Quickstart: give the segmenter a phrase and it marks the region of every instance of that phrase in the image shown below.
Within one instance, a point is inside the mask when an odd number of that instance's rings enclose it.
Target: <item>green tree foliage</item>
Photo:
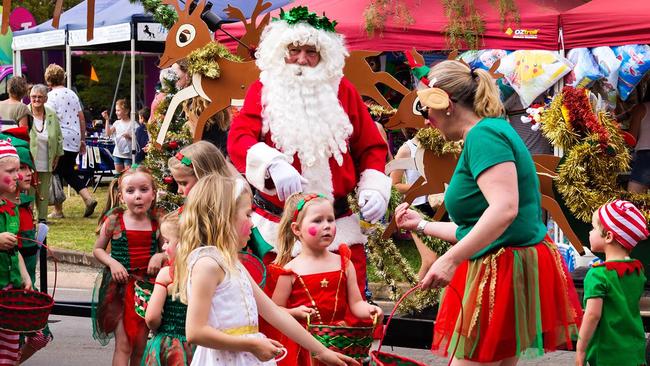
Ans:
[[[109,109],[117,82],[123,55],[119,54],[86,54],[81,57],[83,61],[94,67],[100,82],[90,80],[89,70],[75,75],[75,83],[80,97],[85,106],[92,108],[97,111],[104,109]],[[129,57],[127,54],[127,59],[125,63],[117,94],[118,98],[126,98],[128,101],[130,94],[130,66]],[[143,75],[136,75],[136,85],[142,85]]]
[[[52,0],[14,0],[12,3],[12,10],[18,7],[23,7],[29,10],[34,16],[38,24],[40,24],[52,18],[56,1]],[[84,0],[63,0],[63,11],[64,11],[82,2]]]

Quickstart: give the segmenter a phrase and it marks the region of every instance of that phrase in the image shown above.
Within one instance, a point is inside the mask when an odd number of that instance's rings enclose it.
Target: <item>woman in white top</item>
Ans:
[[[86,155],[86,125],[79,98],[74,92],[63,85],[65,81],[65,71],[59,65],[51,64],[45,69],[45,80],[51,89],[47,95],[48,99],[47,106],[56,112],[60,125],[63,141],[64,155],[60,157],[54,173],[63,179],[83,198],[86,207],[83,216],[88,217],[92,215],[97,205],[97,201],[92,196],[86,186],[86,182],[80,178],[77,169],[75,171],[77,155]],[[64,218],[62,203],[54,204],[55,210],[47,217],[56,218]]]
[[[125,99],[116,100],[115,112],[118,119],[112,124],[111,124],[107,110],[101,113],[106,122],[106,132],[107,136],[112,137],[115,143],[113,154],[113,158],[116,172],[120,173],[125,169],[129,169],[132,164],[132,139],[134,128],[133,123],[130,118],[130,110]]]
[[[628,186],[628,191],[636,193],[647,193],[650,183],[650,103],[646,102],[635,106],[631,111],[630,132],[637,140],[632,165],[632,169]]]

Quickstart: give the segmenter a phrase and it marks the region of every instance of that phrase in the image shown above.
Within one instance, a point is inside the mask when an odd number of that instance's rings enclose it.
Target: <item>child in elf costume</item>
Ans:
[[[19,217],[18,210],[15,204],[5,198],[6,195],[15,194],[20,167],[18,153],[9,141],[3,139],[0,143],[0,290],[6,290],[14,288],[32,289],[32,282],[26,268],[22,257],[17,248],[17,236],[19,229]],[[0,349],[0,365],[14,365],[18,363],[20,355],[19,333],[1,330],[0,339],[3,345]]]
[[[645,364],[645,335],[639,307],[639,303],[646,281],[643,265],[640,261],[630,258],[630,253],[637,243],[648,237],[647,223],[641,212],[630,201],[616,200],[599,208],[592,216],[592,228],[589,238],[592,252],[605,252],[605,262],[594,266],[587,274],[584,280],[585,311],[576,349],[576,365],[580,366],[588,364],[602,366],[636,366]]]
[[[32,188],[34,180],[34,164],[29,147],[29,136],[26,128],[15,128],[0,134],[0,139],[10,140],[12,145],[16,148],[20,161],[20,165],[16,192],[8,194],[5,198],[17,205],[19,217],[19,228],[17,244],[18,249],[24,260],[27,272],[35,289],[35,275],[40,245],[36,241],[36,229],[33,211],[34,196]],[[21,336],[21,342],[20,363],[24,362],[37,351],[43,348],[53,339],[48,327],[41,331]]]

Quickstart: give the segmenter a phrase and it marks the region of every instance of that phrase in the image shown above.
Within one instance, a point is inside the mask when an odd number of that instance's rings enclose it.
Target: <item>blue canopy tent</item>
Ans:
[[[131,105],[135,107],[135,52],[162,52],[167,33],[166,29],[154,21],[151,15],[147,14],[139,2],[133,3],[129,0],[95,0],[94,38],[90,41],[86,40],[86,28],[87,0],[62,13],[60,19],[59,28],[55,29],[52,25],[52,19],[29,29],[15,32],[12,44],[14,52],[14,70],[20,76],[21,51],[32,49],[65,49],[66,59],[66,71],[68,76],[72,75],[71,70],[71,50],[120,51],[131,51]],[[211,10],[217,17],[226,21],[230,20],[223,11],[229,4],[240,8],[247,17],[251,14],[255,6],[256,1],[248,0],[207,0],[213,3]],[[286,5],[293,0],[272,0],[272,5],[267,11]],[[72,77],[67,77],[67,86],[71,87]],[[185,0],[179,0],[180,5],[185,7]],[[134,118],[135,108],[132,108],[132,117]]]

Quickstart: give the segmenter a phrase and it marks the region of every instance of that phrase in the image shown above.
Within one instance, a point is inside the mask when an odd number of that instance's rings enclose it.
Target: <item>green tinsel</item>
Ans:
[[[273,21],[282,20],[286,21],[289,24],[293,25],[301,22],[306,23],[317,29],[321,29],[330,32],[335,32],[336,21],[331,21],[324,15],[321,17],[317,16],[315,12],[310,12],[306,6],[296,6],[286,13],[282,8],[280,12],[280,18],[274,18]]]
[[[198,74],[210,78],[218,78],[220,74],[219,66],[217,62],[218,58],[224,58],[233,61],[242,62],[241,58],[233,54],[224,46],[217,42],[211,42],[206,45],[190,53],[187,58],[188,62],[188,70],[189,74]]]
[[[422,128],[416,133],[415,137],[418,141],[419,146],[425,149],[433,151],[437,155],[441,155],[447,153],[459,154],[462,150],[463,143],[461,141],[455,142],[446,141],[438,129],[430,128]]]
[[[161,0],[130,0],[131,3],[136,3],[138,2],[142,4],[144,9],[153,16],[154,20],[162,25],[167,29],[170,29],[177,20],[178,16],[175,10],[171,7],[167,5],[163,4]]]

